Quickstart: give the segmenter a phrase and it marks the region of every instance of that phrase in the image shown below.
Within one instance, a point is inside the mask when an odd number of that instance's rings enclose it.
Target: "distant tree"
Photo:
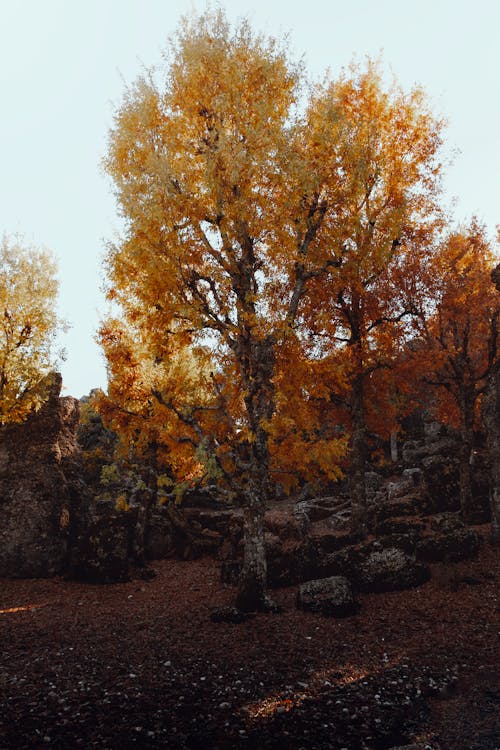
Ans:
[[[491,273],[495,263],[495,258],[483,228],[474,219],[468,227],[450,234],[437,253],[434,264],[435,271],[428,277],[428,289],[431,300],[421,317],[421,328],[424,345],[417,352],[419,370],[424,372],[424,382],[434,387],[434,412],[440,420],[459,428],[461,441],[460,457],[460,500],[462,513],[466,519],[470,518],[472,510],[471,470],[474,430],[480,415],[479,402],[486,389],[489,376],[498,365],[499,347],[500,302],[498,293],[491,283]]]
[[[62,325],[57,316],[56,303],[58,284],[56,277],[56,264],[53,258],[46,250],[25,247],[18,239],[10,239],[4,236],[0,243],[0,424],[21,421],[32,411],[37,409],[43,401],[45,394],[44,389],[47,384],[46,376],[54,368],[56,360],[54,349],[55,338]]]

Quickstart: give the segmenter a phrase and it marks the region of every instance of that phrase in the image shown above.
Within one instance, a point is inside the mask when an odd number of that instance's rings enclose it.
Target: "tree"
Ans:
[[[0,247],[0,423],[21,421],[43,402],[47,375],[54,367],[55,360],[53,350],[56,335],[61,327],[55,310],[58,286],[55,261],[47,251],[23,246],[19,240],[3,236]]]
[[[115,181],[118,202],[128,225],[124,240],[108,252],[109,296],[119,304],[127,325],[141,330],[151,363],[166,365],[175,350],[211,348],[212,369],[204,385],[200,404],[191,390],[169,379],[149,391],[156,410],[169,411],[177,426],[180,443],[204,452],[215,465],[221,479],[241,501],[245,510],[245,559],[238,603],[242,608],[267,608],[263,515],[271,490],[272,450],[285,451],[283,441],[272,439],[276,402],[274,377],[286,343],[293,353],[294,325],[308,278],[325,273],[332,262],[321,249],[318,238],[334,190],[322,186],[314,151],[308,142],[296,110],[302,74],[277,41],[254,35],[245,21],[232,32],[221,10],[184,23],[173,40],[171,62],[162,89],[151,78],[143,79],[127,92],[112,131],[106,167]],[[337,437],[326,441],[331,456],[340,444]],[[334,461],[328,472],[337,472]]]
[[[327,279],[313,279],[309,285],[306,315],[311,336],[322,356],[330,359],[332,368],[343,368],[345,387],[340,393],[348,413],[351,436],[351,491],[354,529],[363,533],[365,518],[365,471],[367,451],[367,420],[376,431],[390,428],[390,378],[384,377],[393,367],[408,330],[407,320],[415,307],[416,286],[420,277],[419,265],[426,256],[436,231],[442,223],[438,202],[441,166],[439,159],[442,125],[427,109],[423,92],[419,88],[407,94],[395,86],[385,91],[378,66],[371,62],[364,71],[354,68],[318,92],[311,113],[310,128],[319,127],[330,146],[327,156],[333,179],[342,181],[342,199],[330,217],[336,247],[342,248],[338,268]],[[384,408],[377,414],[372,408],[374,389],[380,404],[382,393],[386,393]],[[339,137],[339,129],[347,135]]]
[[[474,219],[469,226],[449,235],[439,249],[435,259],[435,266],[439,271],[428,278],[428,289],[433,302],[420,314],[424,347],[419,349],[420,366],[425,372],[424,381],[435,388],[434,410],[439,419],[459,428],[461,446],[459,459],[461,512],[469,520],[473,510],[472,504],[471,471],[474,429],[479,417],[479,402],[486,389],[489,376],[498,365],[500,304],[497,292],[491,284],[491,274],[495,259],[483,228]]]
[[[299,106],[304,76],[301,66],[293,65],[280,42],[254,34],[245,20],[233,31],[220,10],[183,23],[173,40],[164,81],[159,84],[152,73],[128,89],[111,132],[106,167],[115,184],[118,203],[127,225],[122,240],[108,250],[109,297],[121,308],[122,322],[105,327],[109,333],[123,325],[132,331],[149,363],[166,372],[175,351],[193,351],[203,358],[201,397],[191,384],[160,377],[143,397],[154,413],[167,415],[179,446],[188,447],[218,474],[219,485],[226,486],[244,507],[245,546],[243,572],[237,602],[242,609],[268,608],[263,516],[277,481],[291,486],[298,476],[336,478],[346,439],[321,414],[322,385],[311,378],[324,370],[317,356],[304,361],[307,342],[305,319],[307,294],[310,316],[324,316],[327,298],[321,291],[341,268],[348,271],[361,216],[370,220],[385,239],[400,240],[406,205],[423,210],[434,179],[430,167],[438,140],[434,121],[424,111],[419,115],[420,98],[415,94],[409,103],[401,96],[390,107],[374,72],[317,89],[303,112]],[[348,99],[335,93],[351,88],[353,99],[366,78],[365,121],[372,121],[371,105],[385,109],[383,151],[378,163],[386,170],[371,177],[372,187],[357,214],[358,186],[368,175],[356,133],[362,118],[348,108]],[[387,182],[391,212],[383,202],[371,215],[366,207]],[[402,154],[392,172],[387,165],[398,153],[390,146],[391,116]],[[416,157],[411,150],[413,133],[421,132]],[[375,247],[381,258],[387,245],[381,239]]]

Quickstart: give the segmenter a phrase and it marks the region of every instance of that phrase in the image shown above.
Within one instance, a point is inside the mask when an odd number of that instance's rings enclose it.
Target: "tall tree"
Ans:
[[[430,114],[420,89],[405,94],[396,86],[384,89],[378,65],[370,63],[365,70],[353,69],[319,91],[312,110],[310,127],[314,130],[317,123],[330,145],[328,160],[334,181],[340,181],[342,198],[330,218],[336,247],[341,247],[341,262],[326,284],[318,278],[309,285],[307,314],[310,331],[323,356],[331,358],[333,368],[343,361],[345,383],[344,396],[350,420],[351,440],[351,489],[354,529],[363,532],[366,505],[365,484],[368,396],[376,372],[381,385],[380,370],[392,368],[398,348],[407,330],[406,321],[414,307],[419,264],[426,255],[432,239],[441,222],[438,202],[441,166],[439,159],[441,142],[442,123]]]
[[[421,321],[425,348],[418,351],[421,366],[425,367],[425,381],[435,387],[434,408],[438,418],[457,427],[461,437],[460,462],[460,500],[462,513],[467,520],[471,517],[472,508],[471,470],[474,428],[479,416],[479,399],[485,392],[489,375],[498,363],[500,303],[497,292],[491,283],[491,272],[496,261],[483,228],[474,219],[469,226],[450,235],[442,244],[435,258],[434,271],[428,279],[428,288],[434,302],[422,311]]]
[[[150,361],[159,367],[178,348],[211,348],[213,368],[205,385],[212,392],[208,403],[205,395],[199,404],[191,391],[169,380],[149,391],[157,409],[169,410],[177,422],[181,440],[207,450],[221,477],[245,506],[245,556],[238,605],[248,610],[268,607],[263,522],[264,509],[271,496],[272,450],[285,452],[287,443],[272,435],[277,402],[274,378],[286,344],[290,353],[296,353],[294,326],[308,279],[324,274],[336,262],[330,247],[325,251],[319,238],[330,206],[337,200],[336,187],[325,181],[322,157],[330,145],[310,142],[296,109],[303,75],[278,42],[255,35],[245,21],[232,31],[221,10],[183,23],[173,41],[165,80],[161,86],[151,77],[139,80],[127,93],[112,129],[106,166],[115,183],[117,199],[127,224],[124,239],[108,253],[109,296],[120,306],[127,325],[142,332]],[[331,456],[341,451],[338,436],[322,439]],[[323,470],[336,473],[335,461]],[[295,383],[293,366],[288,372]]]
[[[22,421],[33,410],[39,407],[45,396],[44,387],[47,383],[46,376],[55,366],[54,350],[55,337],[61,325],[56,312],[56,301],[58,286],[55,261],[47,251],[23,246],[19,240],[4,236],[0,244],[0,425],[10,422]]]

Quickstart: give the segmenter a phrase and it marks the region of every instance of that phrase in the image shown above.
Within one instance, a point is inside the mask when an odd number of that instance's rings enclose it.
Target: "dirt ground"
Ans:
[[[0,580],[1,669],[0,674],[0,745],[1,749],[74,748],[168,748],[177,749],[281,748],[293,750],[383,750],[410,743],[433,750],[500,750],[500,718],[498,550],[485,543],[477,559],[449,566],[433,565],[433,580],[416,590],[375,595],[362,595],[359,615],[341,620],[325,618],[295,610],[296,586],[272,592],[285,611],[281,614],[258,615],[241,624],[211,623],[211,610],[231,603],[234,590],[219,583],[217,563],[208,558],[187,562],[168,560],[154,563],[155,579],[100,587],[75,583],[59,578],[47,580]]]

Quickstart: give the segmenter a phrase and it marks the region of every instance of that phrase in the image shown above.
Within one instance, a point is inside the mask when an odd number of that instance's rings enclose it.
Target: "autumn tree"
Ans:
[[[500,303],[498,293],[491,283],[491,273],[496,260],[483,227],[473,220],[469,226],[450,234],[440,247],[435,258],[435,271],[428,279],[428,288],[432,302],[421,313],[421,328],[423,345],[417,352],[421,368],[425,369],[425,382],[435,388],[434,411],[439,419],[459,429],[461,445],[459,460],[461,512],[469,520],[473,512],[471,481],[471,470],[474,430],[479,417],[479,402],[486,389],[488,377],[498,364]]]
[[[48,382],[46,376],[55,366],[54,350],[55,337],[61,325],[56,313],[56,299],[58,287],[55,261],[47,251],[23,246],[19,240],[4,236],[0,245],[0,423],[21,421],[33,410],[39,407],[45,397],[44,386]]]
[[[396,86],[384,89],[379,66],[370,62],[365,71],[354,68],[318,91],[311,112],[309,126],[315,139],[324,138],[328,143],[327,158],[332,180],[341,183],[341,200],[328,219],[333,225],[334,248],[340,248],[340,262],[327,279],[312,279],[309,286],[305,314],[310,335],[319,355],[330,362],[333,369],[343,368],[344,387],[338,393],[346,409],[351,438],[350,476],[354,529],[363,532],[366,506],[365,473],[369,425],[379,434],[391,428],[391,397],[394,393],[393,370],[408,329],[408,318],[415,310],[422,261],[426,258],[434,236],[441,223],[438,201],[441,165],[439,160],[442,123],[430,114],[420,88],[406,94]],[[371,408],[378,401],[378,411]]]
[[[267,608],[263,514],[272,492],[273,453],[289,451],[293,442],[293,456],[306,455],[296,447],[302,437],[293,429],[296,440],[281,441],[273,430],[277,401],[274,377],[286,347],[291,357],[300,349],[293,344],[300,303],[310,278],[323,276],[337,261],[334,247],[325,241],[330,233],[325,220],[338,198],[338,186],[324,169],[323,158],[330,147],[326,139],[312,142],[297,108],[303,71],[289,60],[282,44],[254,34],[245,21],[232,31],[221,11],[184,22],[173,40],[165,80],[159,85],[153,76],[139,80],[126,94],[111,133],[106,166],[115,183],[118,202],[127,224],[123,240],[108,251],[109,297],[120,306],[125,324],[141,332],[150,363],[165,366],[176,349],[211,349],[212,367],[204,383],[201,403],[185,381],[162,380],[162,386],[150,388],[148,398],[156,410],[170,412],[181,441],[209,457],[221,479],[245,507],[245,555],[238,605],[247,609]],[[341,444],[336,436],[325,436],[322,443],[330,464],[321,468],[335,475]],[[295,384],[294,393],[301,391],[292,362],[288,362],[288,375]]]

